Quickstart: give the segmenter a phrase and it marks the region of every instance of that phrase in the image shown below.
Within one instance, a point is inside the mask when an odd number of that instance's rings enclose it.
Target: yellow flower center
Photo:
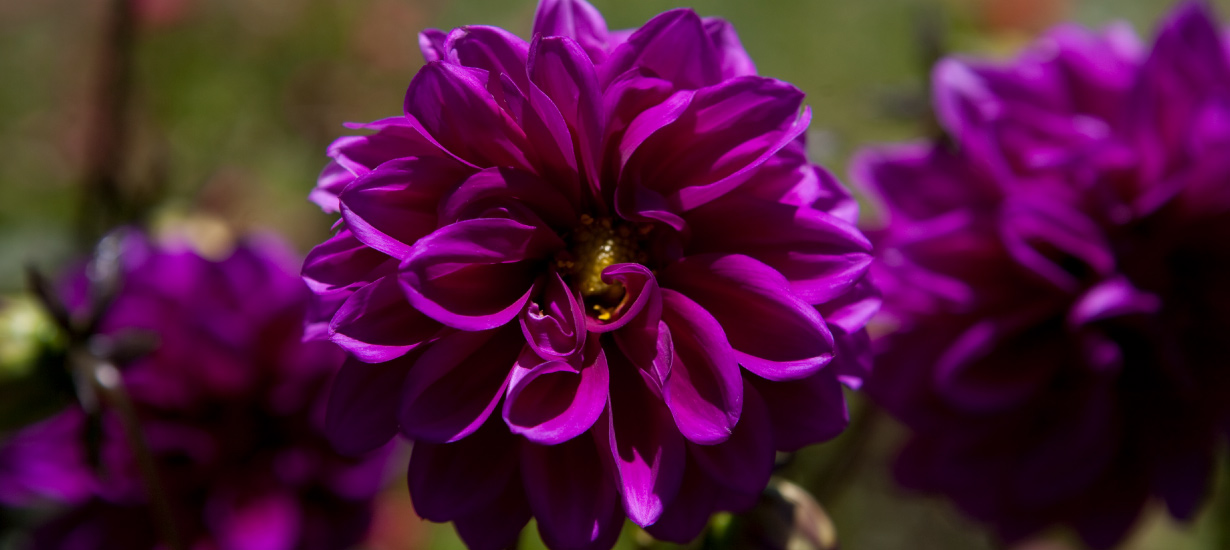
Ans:
[[[569,251],[558,258],[556,262],[560,272],[567,275],[573,288],[580,293],[587,307],[599,320],[609,320],[625,295],[623,285],[617,282],[608,284],[602,280],[602,273],[609,266],[622,263],[646,263],[647,255],[641,251],[640,241],[653,227],[649,225],[637,226],[614,221],[610,218],[594,218],[588,215],[582,215],[580,223],[571,234]]]

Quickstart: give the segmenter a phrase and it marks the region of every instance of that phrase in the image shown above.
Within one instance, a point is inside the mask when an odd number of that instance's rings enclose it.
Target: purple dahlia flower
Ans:
[[[856,164],[860,179],[873,185],[887,206],[888,225],[875,236],[878,249],[874,277],[885,293],[884,319],[899,329],[876,344],[877,370],[868,391],[915,432],[897,463],[899,477],[906,486],[947,494],[969,515],[990,523],[1007,539],[1019,539],[1056,524],[1073,526],[1092,547],[1108,547],[1121,540],[1148,499],[1161,499],[1178,519],[1192,516],[1205,493],[1215,450],[1230,426],[1230,370],[1220,338],[1230,331],[1230,88],[1230,53],[1221,33],[1202,4],[1188,2],[1170,16],[1149,52],[1122,26],[1095,33],[1071,26],[1056,28],[1008,65],[953,59],[938,64],[933,78],[936,109],[948,136],[938,142],[879,148],[865,152]]]
[[[380,486],[386,461],[380,452],[359,460],[337,456],[323,432],[326,384],[344,360],[344,354],[328,343],[302,343],[303,324],[311,294],[292,270],[296,261],[279,243],[254,241],[239,247],[224,261],[211,261],[185,250],[160,249],[135,233],[124,239],[121,253],[123,288],[100,324],[103,335],[136,329],[155,332],[161,345],[151,355],[123,368],[123,375],[167,492],[177,526],[189,548],[225,550],[269,549],[336,550],[359,542],[366,533],[372,498]],[[135,456],[128,446],[117,418],[102,417],[99,474],[87,459],[86,415],[78,407],[16,433],[0,447],[0,504],[19,506],[49,501],[63,505],[66,510],[33,533],[32,548],[84,550],[160,548]],[[68,290],[70,304],[86,304],[84,276]]]
[[[374,134],[338,139],[312,198],[327,211],[341,213],[336,235],[308,254],[303,274],[320,299],[312,332],[338,343],[353,355],[337,379],[329,410],[329,431],[340,448],[355,453],[380,446],[399,432],[416,442],[408,472],[410,491],[419,515],[434,521],[453,521],[466,543],[476,548],[505,547],[533,515],[551,549],[609,548],[627,517],[659,538],[684,542],[696,536],[713,510],[750,507],[767,482],[776,454],[834,437],[848,422],[840,383],[860,380],[869,354],[863,326],[879,303],[867,282],[871,245],[855,227],[856,203],[831,175],[806,160],[803,136],[810,118],[800,91],[784,82],[758,76],[729,23],[683,9],[662,13],[637,30],[609,32],[598,11],[581,0],[546,0],[539,5],[530,43],[496,27],[472,26],[420,35],[426,63],[408,86],[403,115],[362,126]]]

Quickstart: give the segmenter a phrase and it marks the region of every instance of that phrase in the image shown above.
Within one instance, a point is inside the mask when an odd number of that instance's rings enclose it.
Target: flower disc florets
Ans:
[[[602,321],[609,321],[617,308],[623,303],[628,292],[619,281],[603,281],[603,272],[612,265],[630,263],[644,265],[649,263],[649,255],[642,250],[645,238],[652,232],[653,226],[649,224],[633,225],[606,218],[596,219],[588,215],[582,215],[580,222],[565,239],[571,244],[556,260],[557,267],[587,306],[587,313]]]
[[[408,481],[417,512],[428,520],[452,522],[474,548],[503,548],[533,516],[551,548],[607,548],[627,516],[663,539],[684,541],[696,536],[714,510],[750,507],[767,482],[777,450],[791,450],[835,436],[847,422],[841,382],[857,383],[866,367],[865,323],[879,302],[866,280],[871,245],[855,228],[856,204],[832,176],[807,161],[802,137],[810,118],[799,89],[758,75],[728,23],[679,9],[661,14],[636,30],[610,32],[595,8],[579,0],[546,0],[539,6],[530,42],[497,28],[476,26],[421,34],[425,64],[408,88],[403,115],[368,125],[373,135],[339,139],[312,198],[325,209],[342,213],[336,235],[310,253],[303,274],[321,301],[315,332],[341,345],[355,357],[338,375],[329,412],[330,430],[340,448],[359,453],[401,433],[415,441]]]
[[[1009,65],[950,59],[940,63],[933,74],[937,113],[950,137],[945,141],[868,150],[856,164],[862,180],[874,185],[887,204],[889,224],[876,235],[880,259],[875,277],[885,293],[885,316],[901,329],[882,341],[870,393],[916,432],[898,462],[899,478],[908,486],[949,494],[967,513],[993,524],[1006,539],[1023,538],[1055,524],[1073,525],[1092,547],[1111,547],[1123,538],[1148,500],[1162,499],[1175,517],[1191,517],[1206,493],[1216,447],[1230,429],[1230,375],[1221,342],[1230,328],[1230,96],[1230,57],[1223,36],[1202,4],[1188,2],[1170,16],[1149,52],[1123,25],[1096,34],[1074,26],[1059,26]]]

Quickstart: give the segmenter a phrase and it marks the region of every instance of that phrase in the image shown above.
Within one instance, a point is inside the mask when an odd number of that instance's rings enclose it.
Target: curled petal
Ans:
[[[564,245],[554,233],[545,227],[527,225],[507,218],[483,218],[458,222],[444,227],[418,241],[401,266],[400,277],[403,289],[415,308],[446,325],[463,330],[480,330],[502,326],[516,317],[530,297],[535,279],[540,271],[539,262]]]
[[[793,294],[788,281],[772,268],[747,256],[706,254],[686,258],[669,266],[662,274],[662,283],[696,301],[720,323],[743,366],[762,377],[777,380],[801,378],[817,371],[832,359],[834,347],[832,334],[814,307]]]
[[[528,344],[543,359],[562,359],[580,353],[586,341],[585,315],[581,308],[581,302],[573,295],[571,290],[557,272],[548,275],[540,303],[533,301],[524,309],[520,316],[521,325]]]
[[[519,434],[536,443],[553,445],[575,438],[589,429],[598,418],[606,405],[608,389],[608,371],[606,355],[595,338],[588,347],[585,363],[578,368],[560,360],[544,361],[527,347],[522,353],[512,373],[503,408],[503,417],[512,433]]]
[[[634,321],[649,328],[655,327],[661,315],[661,298],[657,282],[652,272],[643,265],[631,263],[609,265],[602,273],[603,282],[609,284],[617,283],[623,286],[626,294],[622,302],[613,313],[612,320],[603,322],[587,317],[587,329],[596,333],[609,332],[623,327]]]
[[[416,361],[406,378],[399,415],[401,430],[412,439],[437,443],[453,442],[466,437],[479,428],[495,408],[505,390],[516,356],[524,345],[520,332],[512,326],[501,329],[479,332],[454,332],[435,341]]]
[[[694,301],[675,291],[663,289],[663,318],[671,333],[675,353],[664,393],[664,398],[681,433],[691,441],[701,444],[714,444],[728,439],[739,418],[742,407],[742,380],[734,352],[726,338],[723,328],[712,315]]]

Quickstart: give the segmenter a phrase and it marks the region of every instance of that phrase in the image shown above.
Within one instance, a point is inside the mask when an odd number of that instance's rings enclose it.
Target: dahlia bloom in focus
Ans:
[[[385,463],[383,452],[358,460],[337,456],[323,433],[327,382],[344,360],[344,354],[328,343],[302,343],[303,320],[311,294],[293,273],[294,259],[278,242],[252,242],[238,247],[229,258],[215,263],[186,250],[161,249],[134,233],[122,242],[122,289],[102,320],[101,335],[141,329],[158,335],[158,350],[123,369],[124,379],[169,498],[177,529],[189,548],[226,550],[265,549],[337,550],[358,543],[365,534],[370,518],[370,501],[381,485]],[[30,546],[39,549],[162,549],[135,457],[128,446],[117,417],[102,415],[98,470],[90,464],[86,444],[91,438],[85,413],[77,407],[16,433],[0,447],[0,503],[11,507],[55,503],[64,509],[33,533]],[[78,276],[67,293],[68,304],[85,305],[85,276]]]
[[[545,0],[538,8],[530,43],[498,28],[479,26],[421,33],[425,65],[408,86],[403,115],[359,126],[375,133],[338,139],[312,198],[328,212],[341,212],[335,236],[308,254],[303,275],[320,299],[311,332],[341,345],[353,355],[337,379],[329,409],[329,430],[339,448],[356,453],[382,445],[399,431],[415,442],[409,469],[409,487],[418,514],[433,521],[450,521],[473,548],[502,548],[512,542],[532,515],[549,548],[610,548],[627,517],[661,539],[687,542],[699,533],[713,510],[750,508],[768,481],[776,450],[789,451],[836,436],[848,423],[841,383],[858,383],[869,355],[863,326],[879,304],[866,280],[871,246],[854,226],[857,205],[833,177],[807,161],[802,137],[810,118],[799,89],[758,75],[729,23],[681,9],[660,14],[637,30],[609,31],[597,10],[580,0]]]
[[[1226,42],[1203,5],[1190,2],[1169,17],[1150,52],[1123,26],[1096,33],[1072,26],[1056,28],[1008,65],[948,59],[933,74],[936,109],[948,136],[945,141],[870,149],[856,162],[860,180],[871,183],[887,205],[888,225],[878,233],[875,278],[885,295],[884,319],[899,329],[876,345],[877,371],[868,387],[873,396],[915,431],[897,464],[899,479],[909,487],[948,494],[967,514],[992,524],[1005,539],[1019,539],[1057,524],[1074,527],[1090,546],[1107,547],[1122,539],[1147,501],[1158,498],[1176,518],[1191,518],[1205,495],[1216,449],[1230,427],[1230,374],[1222,341],[1230,329],[1230,58]]]

